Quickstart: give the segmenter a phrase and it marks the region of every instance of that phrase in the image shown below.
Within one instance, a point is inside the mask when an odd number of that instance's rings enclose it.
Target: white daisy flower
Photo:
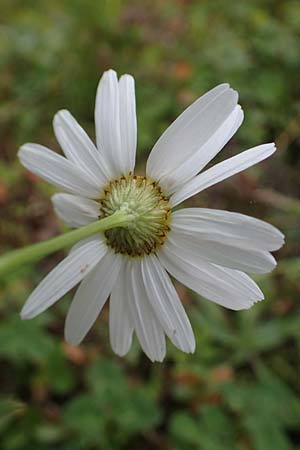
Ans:
[[[267,223],[238,213],[202,208],[173,209],[186,199],[223,180],[265,159],[276,150],[273,143],[257,146],[205,170],[205,166],[216,156],[237,130],[243,121],[243,112],[238,103],[238,94],[227,84],[221,84],[204,95],[187,108],[164,133],[154,146],[147,161],[146,176],[133,175],[136,153],[137,132],[134,78],[125,74],[118,80],[116,72],[110,70],[105,72],[98,86],[95,111],[96,147],[68,110],[59,111],[54,118],[54,131],[65,157],[37,144],[25,144],[19,151],[20,162],[28,169],[64,191],[54,195],[52,199],[56,213],[70,227],[80,227],[112,214],[119,209],[126,208],[136,215],[136,220],[126,227],[114,228],[81,241],[72,248],[68,256],[51,271],[32,293],[21,312],[22,319],[33,318],[51,306],[76,285],[80,283],[67,315],[65,326],[65,339],[73,345],[79,344],[91,328],[109,296],[109,322],[110,340],[113,351],[121,356],[129,352],[134,331],[143,350],[152,361],[162,361],[166,353],[165,335],[183,352],[195,352],[195,339],[189,320],[168,274],[207,299],[233,310],[246,309],[264,298],[261,290],[246,273],[267,273],[277,265],[270,252],[281,247],[284,240],[282,233]]]

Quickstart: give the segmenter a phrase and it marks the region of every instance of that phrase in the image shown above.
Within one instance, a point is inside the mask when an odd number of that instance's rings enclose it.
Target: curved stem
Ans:
[[[0,276],[1,276],[26,264],[41,259],[41,258],[61,249],[71,246],[77,242],[99,232],[107,230],[116,227],[125,226],[134,220],[134,216],[126,211],[119,210],[112,215],[82,227],[46,241],[31,245],[21,249],[14,250],[7,254],[0,257]]]

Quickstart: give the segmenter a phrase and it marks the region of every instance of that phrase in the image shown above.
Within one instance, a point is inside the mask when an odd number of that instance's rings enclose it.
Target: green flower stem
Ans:
[[[113,228],[127,225],[134,220],[134,216],[126,211],[118,210],[112,215],[82,227],[46,241],[31,245],[21,249],[14,250],[6,255],[0,256],[0,276],[8,273],[34,261],[36,261],[50,254],[73,245],[77,242],[99,232],[101,232]]]

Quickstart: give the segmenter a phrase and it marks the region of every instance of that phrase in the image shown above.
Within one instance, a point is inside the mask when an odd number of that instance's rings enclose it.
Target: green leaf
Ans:
[[[25,404],[19,401],[9,397],[4,397],[0,398],[0,429],[1,429],[10,421],[14,418],[17,417],[25,412],[26,408]]]

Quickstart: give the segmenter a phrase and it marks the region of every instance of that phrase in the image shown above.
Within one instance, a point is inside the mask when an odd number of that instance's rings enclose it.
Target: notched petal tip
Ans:
[[[95,113],[97,114],[97,110],[102,108],[101,107],[101,99],[104,92],[108,93],[111,87],[114,91],[118,85],[118,79],[117,72],[112,69],[108,69],[108,70],[104,72],[98,83],[96,95]]]
[[[135,81],[134,77],[130,74],[123,74],[119,79],[119,83],[130,83],[134,86],[133,87],[135,86]]]
[[[267,148],[270,152],[270,155],[274,153],[277,150],[276,145],[274,142],[269,142],[271,143],[262,144],[262,146],[264,145],[266,150]]]
[[[267,269],[269,273],[270,272],[273,271],[276,267],[277,266],[277,262],[276,260],[270,252],[269,255],[269,265]],[[266,271],[265,273],[267,273]]]
[[[34,173],[35,173],[34,167],[35,165],[34,161],[35,161],[37,157],[43,156],[46,154],[54,153],[53,151],[39,144],[33,143],[24,143],[19,149],[17,153],[18,158],[21,164],[28,170]]]
[[[112,69],[107,69],[109,70],[104,71],[102,77],[101,76],[98,86],[98,90],[100,86],[104,84],[103,83],[114,81],[118,79],[118,76],[116,71]]]
[[[117,72],[113,69],[110,68],[108,69],[105,71],[104,71],[103,75],[112,76],[116,76],[117,74]]]
[[[235,109],[239,112],[240,115],[241,113],[243,118],[244,116],[244,111],[241,105],[239,104],[237,104]]]
[[[250,279],[252,283],[253,293],[252,302],[253,302],[252,304],[256,303],[260,301],[264,300],[264,295],[262,291],[259,286],[258,286],[256,282],[255,282],[251,279]]]
[[[19,149],[17,154],[19,158],[34,154],[42,154],[44,150],[46,153],[47,151],[49,152],[56,153],[54,152],[48,148],[42,145],[35,143],[28,142],[28,143],[23,144]]]
[[[196,343],[195,338],[193,333],[192,337],[189,337],[188,340],[184,339],[186,340],[180,339],[182,340],[176,343],[171,340],[171,341],[176,348],[185,353],[189,354],[193,354],[195,351],[196,347]]]
[[[72,118],[71,112],[66,109],[62,109],[58,111],[57,111],[53,118],[53,127],[60,126],[62,121],[65,119],[69,118],[71,116]]]
[[[117,350],[112,347],[112,344],[111,346],[113,351],[117,356],[122,357],[126,356],[128,354],[129,350],[130,349],[127,349],[123,351]]]
[[[230,89],[229,88],[231,87],[229,82],[225,82],[223,83],[222,83],[216,86],[217,87],[222,87]]]
[[[238,103],[239,95],[238,91],[237,91],[231,87],[229,87],[228,92],[229,92],[231,93],[232,101],[233,99],[236,104]]]
[[[180,347],[176,347],[178,348],[185,353],[190,354],[194,354],[196,349],[196,343],[194,338],[193,342],[189,342],[188,345],[184,345]]]
[[[257,284],[255,282],[256,286],[256,289],[255,296],[256,297],[252,298],[252,302],[249,305],[247,309],[249,309],[255,304],[264,300],[265,298],[263,293]]]
[[[194,344],[194,345],[191,349],[189,353],[192,354],[194,354],[196,349],[196,344]]]
[[[164,361],[165,355],[152,359],[154,358],[150,357],[150,355],[146,354],[149,359],[150,359],[152,363],[162,363]]]
[[[285,236],[281,231],[277,229],[278,233],[278,245],[279,245],[277,249],[276,250],[280,249],[285,243]]]
[[[265,300],[265,298],[263,294],[263,293],[260,294],[262,295],[258,297],[251,302],[253,303],[251,303],[246,307],[241,309],[243,309],[248,310],[254,306],[256,304],[260,302]]]
[[[32,146],[35,144],[29,143],[24,143],[18,150],[17,155],[21,162],[22,162],[22,158],[31,150],[32,150]]]

